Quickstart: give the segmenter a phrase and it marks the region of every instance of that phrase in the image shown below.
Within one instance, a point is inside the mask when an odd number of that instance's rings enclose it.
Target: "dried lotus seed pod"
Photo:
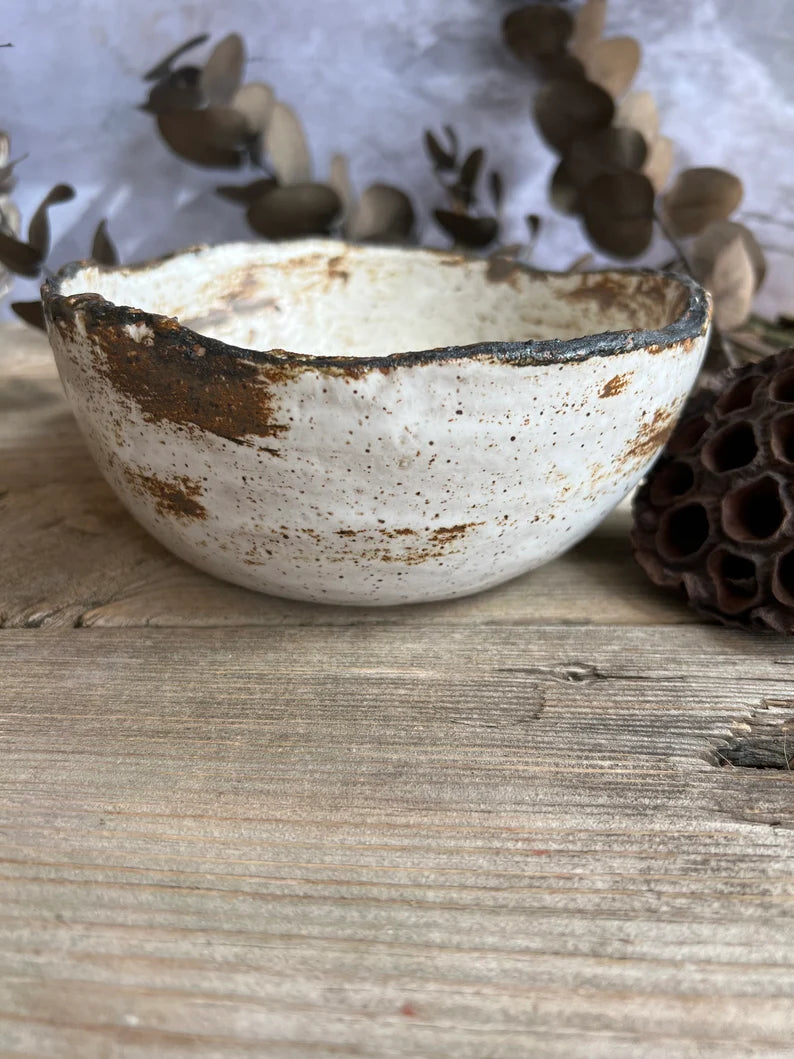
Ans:
[[[690,400],[668,444],[635,497],[631,539],[636,559],[655,584],[678,589],[699,614],[731,626],[794,633],[794,346],[758,363],[725,373],[716,392],[700,391]]]

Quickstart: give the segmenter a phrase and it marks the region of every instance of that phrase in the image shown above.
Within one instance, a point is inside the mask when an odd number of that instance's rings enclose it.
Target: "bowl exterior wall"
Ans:
[[[500,583],[556,557],[588,533],[640,480],[668,436],[699,369],[707,336],[699,334],[668,347],[635,350],[560,364],[517,365],[486,354],[388,367],[302,365],[287,357],[282,364],[253,353],[249,359],[185,343],[184,331],[172,321],[145,316],[98,322],[79,310],[49,319],[50,338],[65,390],[94,459],[127,509],[154,537],[183,559],[220,578],[266,593],[312,601],[368,605],[429,601],[465,595]]]

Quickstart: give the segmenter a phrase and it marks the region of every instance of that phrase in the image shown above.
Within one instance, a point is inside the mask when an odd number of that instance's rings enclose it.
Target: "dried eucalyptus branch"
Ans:
[[[193,38],[171,51],[144,75],[144,81],[155,81],[141,109],[154,114],[159,133],[168,147],[183,159],[196,165],[237,169],[249,166],[263,175],[243,185],[223,184],[216,189],[219,196],[246,207],[246,219],[253,230],[265,238],[278,239],[315,234],[341,236],[358,241],[403,242],[410,239],[414,223],[413,207],[407,195],[398,188],[378,183],[366,188],[358,202],[354,202],[345,159],[335,156],[328,181],[314,181],[311,153],[300,119],[292,107],[277,99],[273,87],[261,82],[243,83],[246,56],[243,38],[234,32],[221,40],[213,49],[203,67],[192,65],[174,66],[176,60],[208,39],[206,33]]]
[[[607,0],[586,0],[574,14],[553,4],[531,4],[508,13],[502,26],[505,43],[519,61],[530,67],[541,83],[534,100],[533,112],[539,133],[560,158],[550,181],[550,199],[558,209],[581,218],[590,241],[599,249],[618,258],[635,259],[650,246],[655,223],[670,243],[683,267],[711,291],[715,304],[715,323],[724,334],[738,328],[748,319],[754,295],[765,275],[764,253],[750,230],[730,218],[743,198],[742,182],[734,174],[712,166],[686,169],[667,187],[673,159],[673,142],[660,134],[658,113],[651,93],[629,91],[641,58],[640,44],[631,37],[603,38]],[[694,241],[686,248],[683,239]]]
[[[431,161],[434,175],[447,199],[447,207],[434,209],[433,216],[438,224],[453,241],[453,248],[470,249],[482,249],[493,243],[499,236],[503,186],[501,174],[493,169],[488,174],[488,189],[493,211],[480,209],[479,182],[485,168],[486,153],[483,147],[475,147],[461,159],[459,152],[459,139],[454,129],[447,125],[443,130],[448,143],[445,147],[430,129],[424,132],[425,149]]]

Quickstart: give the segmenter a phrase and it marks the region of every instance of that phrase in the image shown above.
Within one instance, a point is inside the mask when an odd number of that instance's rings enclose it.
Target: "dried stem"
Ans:
[[[678,240],[663,220],[658,211],[654,210],[653,217],[662,233],[668,241],[689,275],[693,277],[693,272],[691,264],[686,253]]]

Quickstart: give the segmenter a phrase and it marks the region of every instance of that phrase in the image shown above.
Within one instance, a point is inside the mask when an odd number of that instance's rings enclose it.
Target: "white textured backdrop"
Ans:
[[[522,215],[538,211],[547,221],[534,258],[539,265],[563,267],[588,248],[577,221],[557,215],[546,201],[546,184],[555,160],[537,136],[528,114],[533,87],[525,69],[508,55],[500,39],[500,18],[516,4],[501,0],[294,0],[165,3],[161,0],[84,0],[68,5],[48,0],[6,0],[0,11],[0,37],[15,46],[0,52],[0,127],[11,132],[14,155],[27,152],[15,197],[25,220],[50,184],[67,180],[79,190],[76,200],[53,211],[54,244],[51,265],[87,255],[94,225],[104,215],[124,260],[140,259],[191,243],[251,237],[239,209],[211,193],[215,184],[238,176],[197,169],[171,155],[158,139],[151,117],[133,108],[145,95],[140,73],[185,38],[207,30],[215,40],[235,29],[245,37],[250,57],[247,79],[267,80],[299,113],[307,129],[319,178],[325,175],[332,152],[345,152],[358,187],[374,179],[391,181],[413,193],[425,242],[443,241],[427,218],[439,199],[420,142],[423,128],[453,122],[467,146],[483,145],[506,179],[507,241],[523,236]],[[794,0],[610,0],[607,34],[632,34],[640,40],[644,52],[635,87],[650,90],[658,102],[663,132],[677,144],[675,169],[693,164],[725,166],[744,179],[746,194],[738,217],[754,229],[767,251],[772,269],[757,303],[763,312],[794,311]],[[35,297],[36,283],[17,281],[15,298]],[[659,262],[667,252],[656,246],[648,259]]]

